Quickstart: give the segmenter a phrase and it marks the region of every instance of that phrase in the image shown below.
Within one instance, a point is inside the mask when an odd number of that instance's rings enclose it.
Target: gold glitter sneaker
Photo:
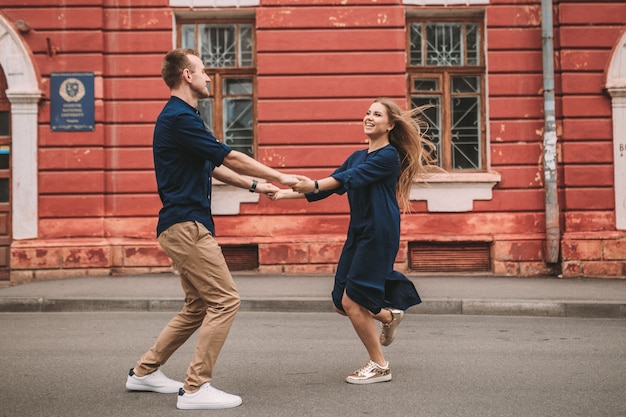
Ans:
[[[363,367],[346,377],[346,382],[353,384],[369,384],[381,382],[390,381],[392,378],[391,370],[389,366],[389,362],[382,366],[371,360]]]
[[[394,340],[397,328],[402,320],[404,315],[404,311],[396,309],[388,309],[392,315],[392,321],[388,323],[383,323],[380,336],[380,341],[381,345],[385,346],[389,346]]]

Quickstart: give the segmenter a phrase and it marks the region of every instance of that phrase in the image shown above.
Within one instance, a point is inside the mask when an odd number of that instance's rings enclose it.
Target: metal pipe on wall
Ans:
[[[542,36],[543,70],[544,106],[544,133],[543,138],[544,152],[543,156],[544,176],[546,228],[546,262],[551,263],[557,263],[559,258],[560,244],[559,212],[557,182],[557,142],[555,112],[554,73],[553,27],[552,0],[542,0]]]

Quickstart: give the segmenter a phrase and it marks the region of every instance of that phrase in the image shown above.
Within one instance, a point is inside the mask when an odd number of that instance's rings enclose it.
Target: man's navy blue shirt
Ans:
[[[158,191],[163,206],[159,213],[157,228],[157,236],[169,227],[177,223],[188,221],[199,221],[213,234],[215,233],[211,210],[212,171],[215,167],[220,166],[231,148],[217,140],[206,128],[198,110],[179,98],[172,96],[157,118],[153,139],[153,154]]]

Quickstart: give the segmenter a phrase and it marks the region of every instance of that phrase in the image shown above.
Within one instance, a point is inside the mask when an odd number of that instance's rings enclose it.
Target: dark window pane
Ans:
[[[236,25],[199,25],[200,43],[200,52],[206,67],[222,68],[225,67],[237,67],[237,50]]]
[[[475,97],[461,97],[452,100],[452,136],[453,158],[452,165],[453,169],[481,169],[480,130],[480,125],[479,100]]]
[[[185,24],[181,25],[181,47],[198,50],[205,66],[209,68],[223,68],[250,67],[254,66],[254,27],[249,24]]]
[[[9,179],[7,178],[4,178],[0,179],[0,202],[9,202]]]
[[[430,23],[426,25],[427,38],[426,36],[426,61],[427,65],[438,66],[460,66],[464,65],[463,48],[463,44],[461,41],[462,25],[459,23]]]
[[[426,106],[420,115],[420,118],[429,126],[425,134],[426,138],[432,142],[435,147],[435,155],[430,155],[435,158],[441,167],[442,162],[440,157],[441,153],[441,139],[440,135],[441,129],[441,104],[440,97],[426,96],[412,96],[412,105],[414,108],[419,107]]]
[[[196,50],[195,43],[195,24],[183,24],[181,28],[182,47],[191,49]]]
[[[10,113],[7,111],[3,111],[1,112],[0,113],[0,136],[9,136],[10,132],[9,124],[10,118]]]
[[[252,25],[239,25],[240,38],[239,43],[239,65],[243,67],[249,67],[253,66],[253,52],[254,44],[252,34],[253,36],[253,30]]]
[[[423,65],[422,50],[422,25],[419,23],[412,23],[410,26],[410,65],[420,66]]]
[[[457,144],[453,144],[453,149],[452,156],[453,160],[452,162],[454,170],[473,169],[478,169],[480,165],[478,160],[479,150],[477,146],[470,144]]]
[[[469,23],[466,26],[466,38],[467,60],[467,65],[480,65],[479,34],[479,29],[477,24]]]
[[[208,131],[212,132],[214,131],[213,114],[213,99],[202,99],[198,101],[198,109]]]
[[[8,148],[2,149],[0,147],[0,169],[9,169],[10,157],[9,149]]]
[[[253,91],[252,86],[252,78],[245,78],[237,79],[233,78],[229,78],[224,80],[223,95],[239,95],[243,94],[247,95],[251,95]]]
[[[253,105],[252,100],[244,98],[230,98],[224,100],[224,143],[233,148],[249,155],[253,157],[253,125]]]
[[[439,79],[431,79],[427,78],[425,79],[419,78],[413,79],[413,89],[416,91],[440,91],[439,84]]]
[[[451,87],[453,93],[475,93],[480,91],[480,78],[472,76],[460,76],[456,77],[452,77],[451,82],[452,86]]]
[[[412,22],[409,27],[409,65],[414,66],[475,66],[480,65],[480,49],[481,43],[479,25],[475,23],[451,22]]]

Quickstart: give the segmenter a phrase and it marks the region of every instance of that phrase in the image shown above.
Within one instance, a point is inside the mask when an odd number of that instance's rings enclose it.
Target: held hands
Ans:
[[[315,190],[315,182],[309,178],[305,176],[299,175],[295,175],[298,181],[297,183],[291,185],[292,190],[299,193],[307,193]]]
[[[315,187],[315,182],[306,176],[298,175],[285,175],[278,181],[282,184],[291,186],[291,189],[281,189],[276,187],[273,189],[267,192],[260,190],[257,192],[264,192],[270,200],[276,201],[286,199],[303,198],[305,193],[314,191]]]

